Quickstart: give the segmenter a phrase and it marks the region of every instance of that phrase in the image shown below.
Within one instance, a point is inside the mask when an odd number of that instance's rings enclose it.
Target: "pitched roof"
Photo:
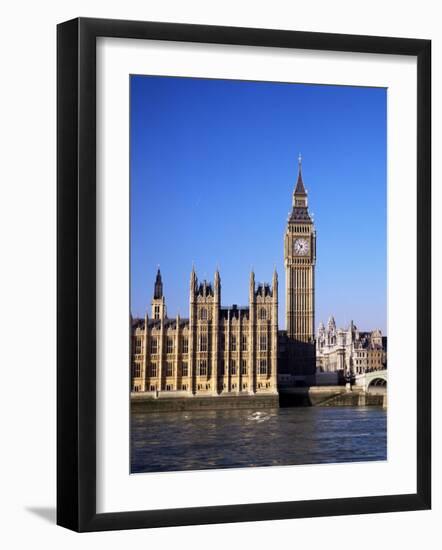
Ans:
[[[309,214],[307,206],[306,201],[297,201],[293,200],[293,207],[292,212],[290,216],[289,221],[293,221],[299,223],[311,223],[312,220]],[[307,193],[304,184],[302,176],[302,159],[300,154],[298,160],[298,175],[294,193],[294,197],[307,197]],[[300,204],[304,204],[301,207]]]

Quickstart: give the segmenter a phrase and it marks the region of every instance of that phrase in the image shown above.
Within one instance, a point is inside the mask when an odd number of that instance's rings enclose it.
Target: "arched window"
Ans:
[[[241,374],[243,375],[247,375],[247,361],[244,359],[242,359],[241,362]]]
[[[200,319],[203,320],[207,320],[207,310],[206,308],[202,308],[200,311]]]
[[[260,337],[260,351],[267,351],[267,335],[263,334],[261,334]]]
[[[231,375],[236,375],[236,360],[232,359],[230,362],[230,367]]]
[[[157,364],[152,362],[149,368],[149,376],[152,377],[157,377]]]
[[[197,373],[201,376],[206,376],[207,374],[207,360],[204,359],[199,361],[198,370],[199,372]]]
[[[244,334],[242,334],[241,339],[241,350],[243,351],[247,351],[247,336]]]
[[[170,354],[171,353],[173,353],[174,347],[174,345],[173,338],[169,337],[167,337],[166,344],[166,352]]]
[[[207,335],[208,334],[204,333],[200,335],[199,342],[199,351],[203,352],[207,352],[208,350],[208,342]]]
[[[187,337],[183,337],[182,342],[182,352],[183,354],[187,354],[188,352],[188,339]]]
[[[141,364],[137,362],[134,362],[132,367],[133,375],[134,378],[139,378],[141,375]]]
[[[267,375],[267,360],[265,359],[260,359],[259,366],[259,374],[265,375],[266,373]]]
[[[231,335],[231,351],[236,351],[237,349],[237,342],[236,335]]]
[[[267,313],[265,308],[261,308],[259,312],[259,319],[264,320],[267,318]]]

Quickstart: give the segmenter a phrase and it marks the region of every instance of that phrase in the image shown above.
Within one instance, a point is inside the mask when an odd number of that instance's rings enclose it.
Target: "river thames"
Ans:
[[[198,411],[159,413],[133,413],[131,420],[131,473],[206,469],[353,462],[387,460],[387,412],[382,407],[365,407],[304,407],[269,409]]]

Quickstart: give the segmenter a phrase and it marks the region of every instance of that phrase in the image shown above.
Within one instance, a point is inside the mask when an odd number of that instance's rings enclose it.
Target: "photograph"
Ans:
[[[130,358],[127,365],[130,381],[130,474],[249,467],[273,467],[387,460],[387,337],[387,88],[164,76],[130,74]]]
[[[442,372],[433,361],[442,329],[442,241],[442,184],[441,150],[442,35],[436,2],[360,4],[348,0],[295,2],[168,0],[157,2],[86,0],[22,2],[4,4],[2,114],[5,151],[2,160],[2,356],[2,524],[0,546],[7,550],[44,549],[118,550],[123,546],[187,550],[264,550],[288,543],[312,549],[433,548],[440,537],[442,518],[439,465],[442,461],[442,399],[437,398]],[[17,361],[25,341],[28,360]]]

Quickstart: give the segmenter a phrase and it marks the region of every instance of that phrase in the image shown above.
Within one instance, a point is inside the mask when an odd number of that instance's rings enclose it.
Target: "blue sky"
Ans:
[[[213,280],[214,270],[220,266],[223,305],[247,305],[249,273],[253,266],[257,282],[270,280],[275,265],[279,274],[279,325],[285,329],[285,288],[283,237],[297,175],[298,152],[303,156],[303,175],[317,232],[316,299],[316,326],[333,314],[339,326],[346,326],[352,318],[361,330],[380,328],[386,332],[386,89],[334,86],[162,77],[132,76],[130,80],[131,94],[130,160],[131,178],[131,308],[134,316],[143,316],[151,301],[156,270],[160,264],[169,316],[188,316],[189,280],[193,262],[199,279]]]

